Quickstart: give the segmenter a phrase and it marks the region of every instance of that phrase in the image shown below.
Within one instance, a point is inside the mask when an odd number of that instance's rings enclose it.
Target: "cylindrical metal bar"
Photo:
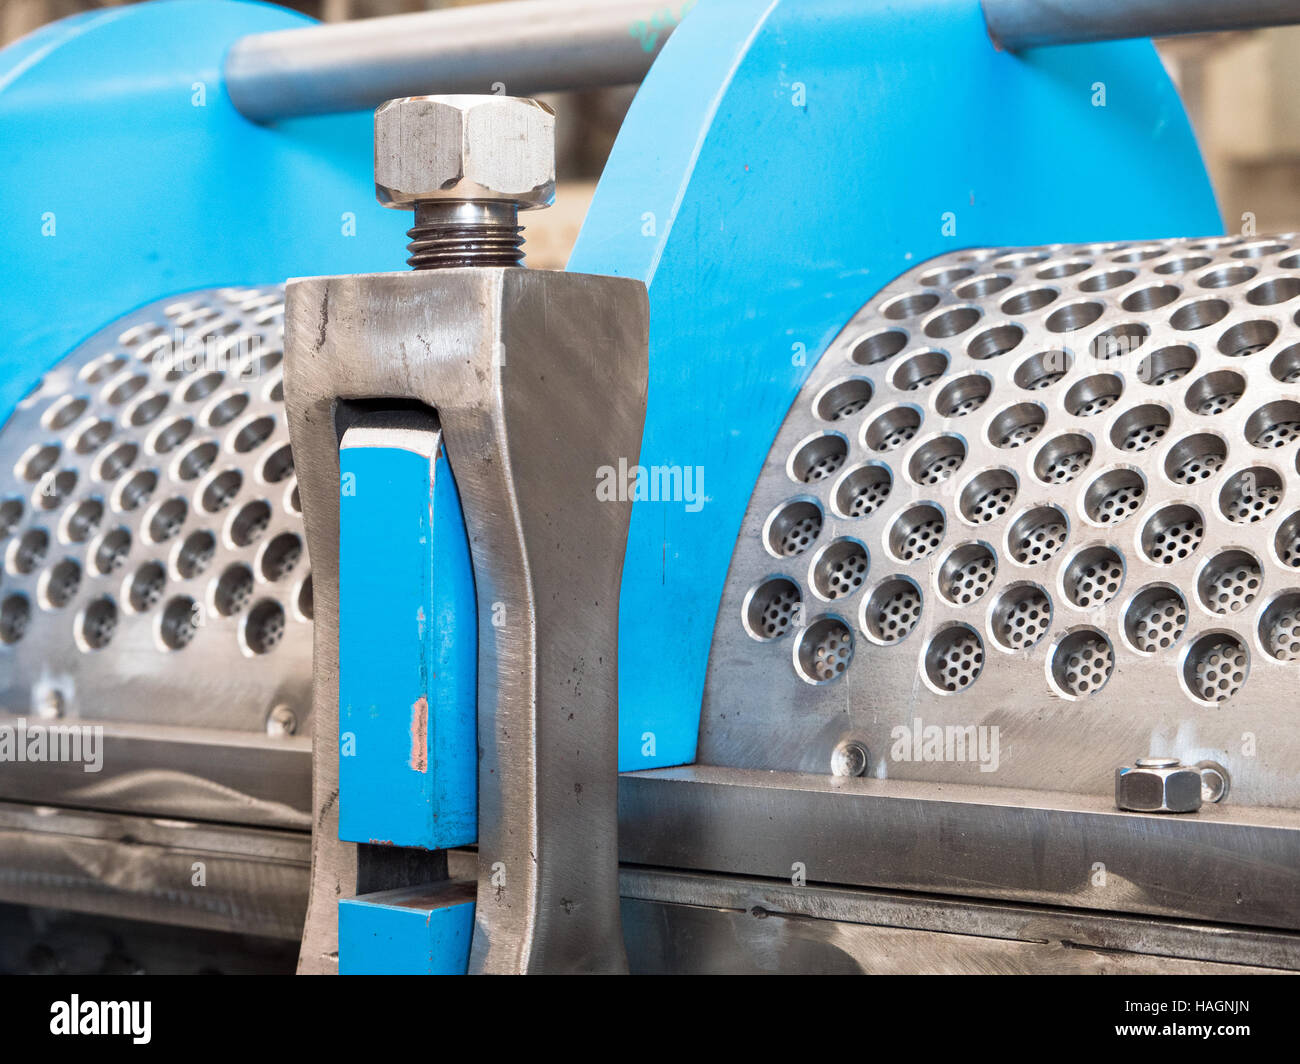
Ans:
[[[1016,51],[1038,46],[1243,29],[1300,23],[1300,0],[1154,0],[982,0],[986,23],[995,42],[1007,50]]]
[[[664,4],[663,0],[512,0],[505,2],[324,25],[247,36],[235,44],[226,59],[225,75],[230,98],[244,115],[256,121],[373,108],[389,98],[436,93],[502,93],[514,96],[640,82],[689,3]]]

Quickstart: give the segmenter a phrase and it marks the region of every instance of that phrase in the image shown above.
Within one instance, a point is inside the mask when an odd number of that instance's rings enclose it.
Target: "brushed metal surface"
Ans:
[[[124,316],[90,337],[49,370],[0,431],[0,704],[5,712],[99,722],[284,734],[310,728],[311,584],[282,398],[282,287],[204,290],[157,301]]]
[[[700,740],[701,763],[825,773],[843,740],[866,746],[873,777],[1108,794],[1116,767],[1148,754],[1222,762],[1233,777],[1230,805],[1300,806],[1300,734],[1294,726],[1300,596],[1300,324],[1300,243],[1283,236],[959,251],[922,263],[887,286],[854,316],[814,368],[787,417],[758,479],[735,551],[714,634]],[[996,757],[975,757],[976,736],[997,746]],[[940,728],[945,742],[925,752],[926,728]],[[969,739],[964,755],[946,739]]]

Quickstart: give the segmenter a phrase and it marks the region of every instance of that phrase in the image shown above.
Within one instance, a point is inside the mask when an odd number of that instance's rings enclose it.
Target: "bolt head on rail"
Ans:
[[[414,209],[417,203],[441,201],[505,201],[527,210],[551,205],[555,194],[555,113],[539,100],[489,95],[412,96],[386,102],[375,111],[375,179],[378,202],[394,209]]]
[[[1183,765],[1175,758],[1142,758],[1133,766],[1122,767],[1116,770],[1116,805],[1120,810],[1155,813],[1173,813],[1194,812],[1200,809],[1202,802],[1202,777],[1197,767]]]

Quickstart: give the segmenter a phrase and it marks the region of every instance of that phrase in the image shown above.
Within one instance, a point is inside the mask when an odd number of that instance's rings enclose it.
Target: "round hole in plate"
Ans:
[[[813,588],[820,597],[827,600],[833,600],[849,596],[858,590],[865,581],[870,567],[869,557],[866,547],[856,539],[844,537],[832,541],[819,551],[812,565],[811,580]]]
[[[1066,278],[1088,270],[1093,264],[1091,259],[1070,259],[1050,264],[1037,271],[1035,275],[1038,279],[1049,280]]]
[[[1281,276],[1267,280],[1253,288],[1247,294],[1247,302],[1257,306],[1270,306],[1290,300],[1300,294],[1300,277],[1288,276]]]
[[[242,473],[235,469],[228,469],[215,476],[202,491],[200,498],[200,504],[207,513],[217,513],[229,506],[240,489],[243,481]]]
[[[18,462],[18,475],[24,480],[35,483],[56,465],[62,453],[62,447],[56,443],[32,445]]]
[[[190,481],[199,478],[211,468],[219,452],[217,444],[212,441],[203,441],[193,445],[181,455],[176,465],[176,477],[183,481]]]
[[[1198,269],[1212,261],[1210,256],[1193,254],[1178,256],[1154,267],[1155,272],[1167,275],[1181,274]]]
[[[940,298],[938,294],[931,292],[915,292],[891,300],[881,307],[881,312],[884,317],[894,320],[901,320],[918,316],[929,311],[939,304]]]
[[[282,445],[265,458],[262,465],[261,475],[263,480],[268,483],[279,483],[291,476],[294,470],[294,464],[291,446],[287,443]]]
[[[1268,241],[1242,245],[1230,253],[1233,258],[1246,259],[1258,258],[1288,250],[1286,244]]]
[[[91,566],[98,575],[109,575],[121,568],[129,554],[133,542],[129,530],[123,527],[117,527],[105,533],[94,546],[90,552]]]
[[[1125,358],[1134,352],[1145,343],[1149,336],[1149,328],[1145,325],[1136,321],[1117,324],[1099,333],[1088,346],[1091,356],[1100,361]]]
[[[232,443],[234,450],[239,453],[246,453],[255,449],[267,440],[274,430],[275,424],[274,418],[265,415],[256,418],[243,425],[235,434]]]
[[[1013,277],[1003,274],[988,274],[974,278],[954,289],[954,293],[959,299],[968,300],[975,300],[985,298],[1007,288],[1012,284]]]
[[[1300,382],[1300,342],[1286,347],[1274,357],[1270,365],[1270,372],[1274,378],[1284,383],[1295,383]]]
[[[1080,290],[1089,293],[1094,293],[1108,291],[1130,283],[1137,276],[1134,271],[1127,269],[1109,269],[1082,279],[1079,283]]]
[[[1050,629],[1054,613],[1051,598],[1042,587],[1031,582],[1019,582],[1009,586],[999,594],[990,611],[989,628],[995,645],[1006,651],[1027,650],[1038,644]]]
[[[1114,652],[1109,640],[1101,631],[1090,627],[1082,627],[1072,631],[1057,643],[1050,656],[1048,667],[1052,683],[1059,693],[1069,699],[1085,698],[1101,690],[1109,679],[1114,669]]]
[[[905,575],[893,575],[877,584],[864,599],[861,614],[862,631],[874,642],[881,645],[894,645],[907,638],[917,626],[921,616],[923,605],[923,596],[917,583]]]
[[[926,322],[923,330],[928,337],[939,339],[948,338],[959,334],[973,327],[982,317],[982,310],[975,306],[961,306],[950,308],[940,312]]]
[[[925,675],[932,687],[942,693],[953,694],[965,690],[975,683],[983,669],[985,651],[978,633],[969,625],[960,622],[950,624],[935,633],[925,651],[924,660]]]
[[[1122,309],[1131,313],[1148,313],[1159,309],[1175,301],[1181,293],[1179,286],[1172,284],[1161,284],[1138,289],[1126,295],[1121,304]]]
[[[1073,364],[1073,359],[1069,352],[1059,349],[1052,349],[1037,353],[1023,360],[1013,373],[1013,379],[1018,386],[1026,390],[1042,390],[1058,382],[1069,372]]]
[[[1104,311],[1104,306],[1100,303],[1092,301],[1079,301],[1062,306],[1050,314],[1045,321],[1045,326],[1049,331],[1057,333],[1072,332],[1086,327],[1099,319]]]
[[[247,546],[259,539],[265,532],[270,522],[272,514],[270,505],[264,500],[254,500],[246,504],[237,511],[231,520],[229,528],[230,540],[237,546]]]
[[[1018,316],[1032,313],[1045,307],[1059,297],[1059,289],[1044,286],[1033,288],[1023,289],[1008,295],[1001,304],[1001,312],[1009,316]]]
[[[1300,511],[1296,511],[1283,521],[1274,537],[1274,549],[1278,560],[1282,565],[1295,569],[1300,569]]]
[[[79,617],[77,625],[78,640],[83,649],[91,651],[102,649],[110,643],[116,631],[119,615],[116,603],[108,596],[101,596],[88,604]]]
[[[121,477],[133,464],[138,456],[139,446],[132,442],[120,442],[111,446],[95,460],[92,469],[92,476],[101,481],[114,481]]]
[[[1075,480],[1087,467],[1093,458],[1094,448],[1092,439],[1082,433],[1065,433],[1052,438],[1039,449],[1033,463],[1034,474],[1045,484],[1062,484]]]
[[[923,502],[911,505],[899,514],[892,523],[887,534],[887,542],[892,555],[902,561],[914,561],[928,556],[936,550],[942,541],[946,528],[946,520],[941,509],[933,503]]]
[[[895,388],[904,391],[916,391],[930,385],[945,373],[949,363],[948,357],[945,352],[934,350],[926,350],[909,357],[897,367],[893,379]]]
[[[62,527],[62,535],[68,541],[74,543],[83,543],[94,533],[103,517],[105,510],[103,502],[97,498],[88,498],[80,501],[70,508],[63,518]]]
[[[1277,449],[1288,445],[1300,436],[1300,403],[1290,400],[1278,400],[1262,406],[1248,418],[1245,427],[1246,438],[1253,446],[1263,449]]]
[[[948,480],[960,469],[966,458],[967,450],[965,442],[960,436],[945,434],[931,438],[916,448],[908,464],[909,475],[914,482],[923,486],[932,486]]]
[[[1058,553],[1068,539],[1069,523],[1062,510],[1054,505],[1035,506],[1019,515],[1008,530],[1007,539],[1007,551],[1013,559],[1022,565],[1035,565],[1045,563]]]
[[[794,660],[797,673],[806,682],[816,685],[832,682],[846,671],[852,660],[854,649],[853,631],[839,618],[831,615],[824,615],[814,620],[800,634],[794,647]]]
[[[153,543],[160,543],[168,541],[178,533],[188,514],[188,504],[182,497],[173,497],[158,505],[148,521],[148,536]]]
[[[892,476],[887,467],[876,463],[867,463],[848,472],[841,479],[834,492],[834,508],[839,515],[848,518],[864,518],[876,511],[889,496],[892,489]]]
[[[919,408],[909,405],[899,405],[883,411],[876,416],[867,427],[863,438],[867,447],[878,452],[885,453],[896,450],[910,442],[917,435],[923,416]]]
[[[69,469],[64,469],[57,472],[46,473],[36,488],[33,497],[33,502],[37,509],[48,511],[58,508],[76,488],[78,477],[76,471]]]
[[[285,628],[285,618],[284,609],[278,601],[271,599],[264,599],[257,604],[246,614],[243,628],[244,642],[252,653],[259,655],[271,652],[281,641]]]
[[[1124,412],[1111,427],[1110,434],[1112,444],[1119,449],[1133,453],[1146,451],[1161,441],[1168,431],[1171,420],[1170,412],[1163,406],[1153,403],[1139,405]]]
[[[886,329],[869,334],[856,341],[850,353],[851,360],[861,365],[874,365],[883,362],[897,354],[907,345],[908,334],[900,329]]]
[[[927,287],[948,287],[971,276],[975,271],[968,267],[942,267],[922,275],[919,279],[919,283]]]
[[[314,597],[312,576],[309,572],[298,589],[297,600],[297,609],[301,619],[311,621],[314,616]]]
[[[200,575],[205,571],[215,555],[217,544],[215,535],[207,530],[197,530],[186,537],[176,554],[175,568],[182,579],[191,579]]]
[[[1174,312],[1170,319],[1170,324],[1174,329],[1182,331],[1191,331],[1205,328],[1220,321],[1230,311],[1230,304],[1224,300],[1209,298],[1185,303]]]
[[[222,382],[224,375],[216,370],[204,374],[190,383],[183,392],[182,399],[187,403],[200,401],[211,395]]]
[[[127,419],[133,427],[144,427],[155,421],[164,411],[170,400],[166,393],[154,392],[144,397],[131,408]]]
[[[1083,509],[1088,518],[1097,524],[1110,525],[1121,522],[1136,512],[1141,506],[1146,493],[1146,483],[1141,473],[1131,468],[1116,468],[1103,473],[1093,480],[1083,494]]]
[[[1192,412],[1205,416],[1214,416],[1220,414],[1234,406],[1244,393],[1246,382],[1240,374],[1231,370],[1217,370],[1203,375],[1188,388],[1185,399],[1186,405]]]
[[[136,374],[109,386],[104,394],[104,401],[110,405],[119,405],[125,403],[139,393],[148,383],[149,377],[145,374]]]
[[[9,593],[0,600],[0,642],[9,645],[19,642],[27,632],[31,614],[30,600],[22,593]]]
[[[981,542],[966,542],[955,547],[947,553],[939,565],[937,573],[937,585],[942,596],[955,606],[965,606],[982,598],[992,585],[997,573],[997,558],[991,547]]]
[[[1174,646],[1185,632],[1188,618],[1187,604],[1182,594],[1176,587],[1168,584],[1151,584],[1141,589],[1130,601],[1125,609],[1123,620],[1123,630],[1126,641],[1136,651],[1143,654],[1154,654]]]
[[[1067,600],[1079,609],[1096,609],[1109,603],[1120,593],[1125,577],[1125,566],[1123,557],[1112,547],[1105,545],[1094,545],[1080,550],[1066,563],[1062,576],[1062,584]]]
[[[802,599],[799,587],[788,578],[778,576],[767,578],[752,588],[746,596],[742,609],[743,624],[746,631],[752,638],[765,642],[775,640],[788,633],[797,622]]]
[[[833,476],[842,466],[848,454],[848,441],[838,433],[827,432],[814,435],[804,440],[795,451],[790,460],[789,467],[790,476],[797,482],[807,484],[815,483]]]
[[[194,424],[190,418],[179,417],[171,420],[157,430],[150,439],[148,446],[153,453],[161,455],[169,453],[179,446],[189,437],[193,430]]]
[[[168,650],[176,651],[187,647],[197,633],[198,625],[198,612],[194,599],[188,596],[183,595],[172,598],[162,610],[159,625],[159,639]]]
[[[206,422],[210,427],[219,428],[228,424],[245,411],[251,399],[246,392],[233,392],[225,396],[215,403],[206,415]]]
[[[1212,433],[1199,433],[1184,438],[1174,445],[1167,454],[1164,465],[1166,475],[1176,483],[1188,485],[1198,483],[1211,477],[1218,473],[1226,460],[1226,445],[1222,438]]]
[[[984,404],[991,392],[992,385],[989,379],[979,374],[970,374],[954,379],[945,385],[936,398],[935,402],[936,408],[941,416],[954,418],[964,416],[977,410]]]
[[[11,572],[20,575],[30,574],[44,562],[51,542],[49,533],[43,528],[35,527],[27,530],[9,547],[8,566]]]
[[[1183,678],[1189,693],[1203,703],[1218,704],[1234,696],[1244,686],[1249,670],[1249,657],[1245,646],[1235,634],[1227,632],[1209,632],[1197,638],[1189,647],[1183,665]]]
[[[1023,327],[1013,323],[1009,323],[989,328],[979,333],[971,339],[967,345],[967,353],[973,360],[988,360],[1007,354],[1019,345],[1025,334]]]
[[[61,609],[71,602],[81,585],[82,575],[81,567],[77,561],[71,558],[64,558],[49,569],[43,576],[41,583],[41,597],[44,606],[49,609]]]
[[[857,414],[867,406],[873,395],[873,385],[867,378],[853,377],[842,380],[827,387],[814,402],[814,411],[821,420],[833,422],[843,420]],[[292,456],[288,454],[288,469],[292,470]],[[284,445],[280,450],[288,452],[288,445]]]
[[[292,532],[282,532],[274,537],[267,546],[262,556],[260,566],[264,579],[274,582],[284,578],[295,568],[303,553],[303,544],[300,536]]]
[[[1272,322],[1264,320],[1252,320],[1235,325],[1226,330],[1219,339],[1217,346],[1221,353],[1229,357],[1243,357],[1256,353],[1271,344],[1278,336],[1278,326]]]
[[[1258,625],[1259,642],[1269,656],[1275,660],[1283,662],[1300,661],[1300,590],[1291,589],[1275,597],[1261,613]]]
[[[131,578],[127,590],[127,601],[132,611],[139,613],[145,613],[160,601],[166,582],[166,571],[161,563],[153,561],[142,565]]]
[[[223,572],[217,582],[213,595],[213,605],[220,616],[229,617],[238,614],[252,599],[255,589],[255,580],[252,570],[246,565],[239,563],[228,566]]]
[[[1160,565],[1172,565],[1192,555],[1199,549],[1204,537],[1204,519],[1197,509],[1185,503],[1175,503],[1164,506],[1153,514],[1145,523],[1139,538],[1140,545],[1145,555],[1154,563]]]
[[[1123,380],[1116,374],[1093,374],[1078,381],[1065,393],[1064,404],[1067,412],[1078,417],[1093,417],[1111,408],[1123,393]]]
[[[1174,382],[1187,375],[1196,364],[1197,356],[1195,349],[1187,345],[1171,345],[1152,352],[1144,357],[1139,363],[1136,373],[1139,380],[1143,383],[1158,387]]]
[[[1224,485],[1219,494],[1218,500],[1221,513],[1230,521],[1240,524],[1256,523],[1273,513],[1280,504],[1283,494],[1283,487],[1279,475],[1272,469],[1265,467],[1252,467],[1234,474]]]
[[[1024,402],[1013,405],[1002,410],[990,422],[988,430],[989,441],[996,447],[1003,449],[1012,449],[1017,448],[1033,440],[1041,430],[1046,420],[1046,412],[1039,403]]]
[[[1011,470],[1001,467],[993,467],[981,471],[972,477],[962,488],[958,497],[958,508],[962,517],[974,524],[985,524],[1004,516],[1010,509],[1018,493],[1018,480]]]
[[[134,511],[144,504],[156,488],[158,481],[158,474],[151,470],[140,470],[128,477],[117,489],[115,495],[115,505],[117,509],[126,512]]]
[[[1262,588],[1263,576],[1259,561],[1247,551],[1231,547],[1215,555],[1203,565],[1197,579],[1197,595],[1203,607],[1210,613],[1226,616],[1242,612],[1257,598]]]
[[[1231,287],[1244,283],[1254,277],[1257,272],[1256,268],[1242,265],[1229,265],[1218,266],[1206,272],[1197,279],[1197,284],[1204,288],[1217,289]]]
[[[797,556],[807,550],[820,534],[824,520],[821,505],[811,498],[798,498],[782,503],[769,516],[765,525],[764,539],[770,553],[779,558]]]
[[[79,431],[72,441],[73,449],[80,455],[90,454],[97,450],[111,437],[114,427],[113,422],[106,419],[97,419],[92,421]]]

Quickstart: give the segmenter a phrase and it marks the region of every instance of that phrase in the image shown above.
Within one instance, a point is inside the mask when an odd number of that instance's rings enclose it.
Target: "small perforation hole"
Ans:
[[[819,685],[833,681],[846,671],[852,659],[854,648],[853,633],[839,617],[823,616],[813,621],[800,635],[795,650],[796,671],[808,683]]]

